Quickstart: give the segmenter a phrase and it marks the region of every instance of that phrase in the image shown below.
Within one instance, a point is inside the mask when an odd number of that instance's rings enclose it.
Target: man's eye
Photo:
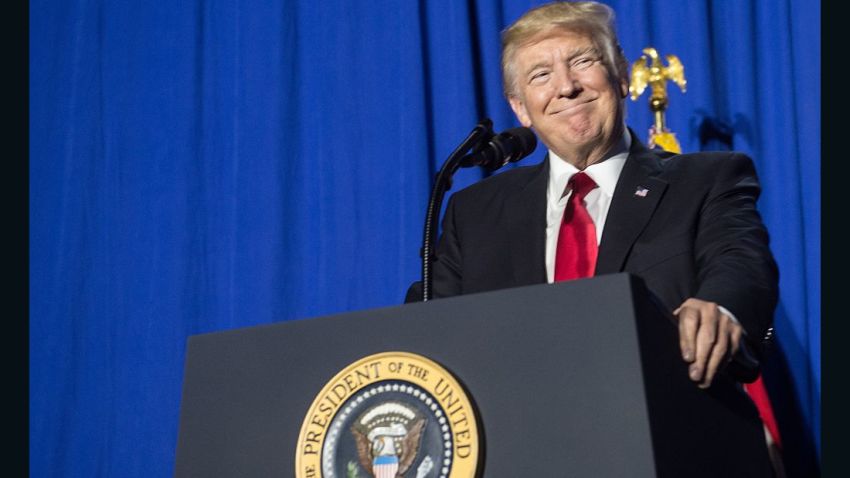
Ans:
[[[532,82],[545,80],[545,78],[547,78],[549,74],[549,72],[543,71],[542,72],[538,72],[532,75],[531,80]]]
[[[585,70],[591,66],[596,60],[591,57],[579,57],[572,62],[571,69],[580,71]]]

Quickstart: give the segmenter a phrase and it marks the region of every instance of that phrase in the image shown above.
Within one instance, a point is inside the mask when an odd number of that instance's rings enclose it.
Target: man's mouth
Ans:
[[[569,104],[563,107],[559,107],[552,112],[551,115],[568,115],[573,114],[579,112],[587,107],[593,100],[587,100],[581,102]]]

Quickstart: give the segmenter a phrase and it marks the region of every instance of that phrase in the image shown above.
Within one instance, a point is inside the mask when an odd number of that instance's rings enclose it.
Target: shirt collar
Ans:
[[[623,139],[611,150],[615,153],[604,160],[587,167],[584,171],[599,187],[606,196],[612,197],[620,174],[628,155],[632,141],[631,135],[627,128],[624,128]],[[549,165],[549,186],[550,196],[556,203],[564,191],[569,180],[579,169],[562,159],[549,149],[548,155]]]

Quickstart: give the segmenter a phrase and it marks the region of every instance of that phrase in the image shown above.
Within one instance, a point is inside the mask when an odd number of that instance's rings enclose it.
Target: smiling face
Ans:
[[[544,144],[557,155],[582,169],[602,159],[606,152],[622,137],[624,125],[624,99],[629,90],[626,78],[613,78],[602,62],[602,54],[588,35],[555,28],[538,36],[516,49],[513,57],[514,87],[509,99],[512,108],[522,125],[534,129]]]

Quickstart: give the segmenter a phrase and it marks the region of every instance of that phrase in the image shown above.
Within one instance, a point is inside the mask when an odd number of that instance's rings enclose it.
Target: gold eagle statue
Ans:
[[[675,152],[681,152],[681,148],[673,133],[666,128],[664,115],[668,104],[666,85],[667,79],[675,82],[684,93],[686,89],[686,80],[684,74],[684,67],[676,55],[666,55],[667,67],[663,65],[655,48],[647,47],[642,50],[643,55],[633,63],[630,75],[629,93],[633,102],[643,93],[648,85],[651,89],[651,95],[649,101],[650,108],[654,115],[654,125],[650,128],[649,147],[657,145],[668,151]]]
[[[643,49],[643,55],[632,65],[629,90],[632,100],[636,100],[643,92],[648,84],[652,90],[652,97],[661,97],[666,99],[666,80],[671,80],[677,84],[684,93],[686,89],[686,80],[684,74],[684,67],[676,55],[666,55],[668,66],[664,67],[660,60],[658,52],[652,47]],[[651,60],[647,66],[647,56]]]

